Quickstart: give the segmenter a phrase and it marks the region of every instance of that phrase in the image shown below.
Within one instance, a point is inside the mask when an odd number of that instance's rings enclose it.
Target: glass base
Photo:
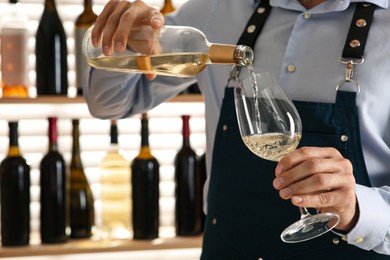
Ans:
[[[340,219],[338,215],[334,213],[321,213],[314,215],[309,215],[304,217],[300,220],[294,223],[287,228],[282,232],[281,237],[282,241],[288,243],[296,243],[306,241],[314,238],[326,233],[335,227],[339,223]]]

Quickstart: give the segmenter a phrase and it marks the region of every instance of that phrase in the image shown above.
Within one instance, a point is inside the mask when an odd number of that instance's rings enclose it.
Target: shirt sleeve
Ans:
[[[372,250],[378,253],[385,254],[390,254],[390,187],[372,188],[360,185],[356,185],[356,191],[360,214],[359,219],[356,225],[346,236],[347,242],[350,244],[366,250]]]
[[[196,78],[182,78],[163,76],[158,76],[153,80],[149,80],[141,74],[134,74],[91,69],[87,84],[84,84],[84,97],[88,106],[90,113],[95,117],[103,119],[120,118],[125,118],[151,109],[180,93],[183,90],[196,81]]]

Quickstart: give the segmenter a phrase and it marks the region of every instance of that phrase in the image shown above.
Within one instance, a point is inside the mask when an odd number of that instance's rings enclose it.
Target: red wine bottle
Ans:
[[[28,245],[29,243],[30,227],[30,167],[20,153],[18,142],[18,122],[9,122],[9,147],[8,154],[0,164],[1,202],[1,241],[3,246],[13,246]]]
[[[206,156],[206,152],[204,152],[201,156],[199,160],[200,162],[201,181],[201,191],[200,191],[202,195],[201,198],[202,196],[201,202],[202,200],[202,212],[201,216],[202,222],[201,220],[202,226],[202,231],[204,228],[205,224],[206,216],[203,209],[204,209],[204,204],[205,196],[204,198],[203,188],[207,179],[207,175]]]
[[[48,151],[42,159],[40,163],[40,186],[41,190],[40,197],[40,227],[41,243],[61,243],[67,241],[67,235],[66,230],[68,225],[67,188],[66,164],[63,157],[58,149],[57,136],[57,117],[51,117],[47,119],[49,123],[48,132],[49,146]]]
[[[181,148],[176,155],[174,160],[175,174],[175,197],[176,201],[175,212],[175,219],[176,235],[181,236],[188,236],[200,234],[202,230],[202,198],[201,187],[200,164],[199,160],[194,150],[191,148],[190,141],[189,115],[182,115],[183,125],[182,133],[183,139],[183,143]]]
[[[147,113],[143,113],[141,120],[141,148],[139,154],[134,159],[131,164],[132,176],[132,191],[133,213],[133,239],[153,239],[158,237],[159,225],[159,164],[156,158],[152,154],[149,147],[149,134]]]
[[[79,119],[73,119],[72,122],[73,127],[72,134],[73,141],[72,148],[72,152],[70,168],[70,225],[71,231],[70,238],[87,238],[91,237],[94,225],[94,202],[92,192],[85,174],[81,159],[80,144],[79,139],[80,135],[79,128]]]
[[[43,13],[40,20],[36,35],[36,46],[35,50],[36,58],[36,79],[37,95],[67,95],[68,84],[67,71],[68,73],[67,60],[67,48],[66,35],[61,21],[57,12],[55,0],[45,0],[45,5]]]

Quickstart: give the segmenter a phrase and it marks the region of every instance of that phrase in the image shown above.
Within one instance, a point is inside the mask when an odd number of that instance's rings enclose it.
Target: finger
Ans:
[[[106,55],[111,55],[113,51],[113,48],[120,49],[121,52],[124,48],[123,43],[119,42],[114,42],[114,37],[117,32],[118,25],[120,21],[123,14],[126,13],[131,13],[132,5],[133,4],[127,1],[120,1],[117,5],[115,9],[107,19],[107,21],[103,30],[102,44],[103,48],[103,53]],[[129,23],[128,26],[132,28],[132,23]]]
[[[339,158],[343,156],[339,153],[337,149],[329,147],[325,148],[313,147],[302,147],[284,156],[279,162],[275,170],[275,176],[279,176],[290,169],[311,158]]]
[[[335,205],[338,205],[343,196],[340,196],[340,192],[336,191],[322,191],[322,192],[315,194],[307,195],[291,196],[291,201],[295,206],[313,208],[318,208],[320,209],[327,208],[331,207]]]
[[[152,80],[156,78],[156,75],[154,74],[145,74],[145,75],[148,80]]]
[[[109,17],[115,9],[118,4],[119,4],[119,0],[110,0],[104,7],[102,11],[98,17],[97,18],[92,31],[91,38],[94,47],[99,47],[100,43],[101,43],[101,39],[103,32],[103,30],[106,25],[107,21]]]
[[[116,51],[120,52],[124,50],[127,43],[128,36],[133,27],[143,25],[148,25],[155,29],[160,28],[164,22],[164,18],[162,14],[156,9],[147,5],[141,1],[136,1],[132,3],[131,8],[126,11],[121,15],[114,38],[115,50]]]

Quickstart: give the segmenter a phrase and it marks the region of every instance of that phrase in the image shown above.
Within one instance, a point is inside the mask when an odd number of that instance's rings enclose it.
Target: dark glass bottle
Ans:
[[[206,152],[204,152],[201,156],[199,160],[200,160],[201,184],[201,191],[200,191],[202,195],[201,198],[202,196],[201,202],[202,200],[202,212],[201,216],[202,222],[202,230],[204,229],[206,216],[204,212],[204,204],[205,196],[204,198],[203,188],[205,183],[207,179],[207,175],[206,156]]]
[[[175,212],[175,220],[176,234],[179,236],[188,236],[200,234],[202,230],[202,201],[200,163],[195,151],[191,148],[190,141],[189,115],[182,115],[183,125],[182,133],[183,139],[183,143],[181,148],[176,155],[174,160],[175,174],[175,197],[176,201]]]
[[[70,238],[88,238],[92,236],[92,230],[94,226],[94,202],[91,189],[85,174],[81,159],[80,146],[79,140],[80,136],[79,127],[79,119],[73,119],[72,122],[73,127],[72,136],[73,137],[72,152],[70,168],[70,225],[71,231]]]
[[[75,41],[76,76],[77,95],[82,95],[82,88],[87,68],[89,66],[82,52],[82,42],[84,35],[88,28],[94,24],[98,16],[93,11],[93,0],[84,0],[84,8],[81,14],[77,18],[75,22],[75,29],[74,33]]]
[[[147,114],[143,112],[141,120],[141,147],[140,152],[134,159],[131,164],[132,174],[132,191],[133,213],[133,239],[153,239],[158,237],[159,221],[159,164],[156,158],[151,153],[149,146],[149,135]]]
[[[36,35],[36,46],[35,50],[36,60],[36,84],[38,97],[40,95],[67,95],[68,83],[67,73],[68,69],[67,64],[67,48],[66,35],[61,21],[57,12],[55,0],[45,0],[45,5],[43,13],[40,20]]]
[[[57,117],[48,117],[48,136],[49,142],[48,151],[42,159],[40,163],[40,186],[41,190],[40,197],[40,233],[42,243],[61,243],[67,241],[67,235],[66,231],[68,224],[68,210],[67,183],[66,164],[64,158],[58,150],[57,137]]]
[[[1,241],[3,246],[13,246],[28,245],[29,243],[30,227],[30,167],[20,153],[18,142],[18,122],[9,122],[9,148],[8,153],[0,165],[1,201]]]

